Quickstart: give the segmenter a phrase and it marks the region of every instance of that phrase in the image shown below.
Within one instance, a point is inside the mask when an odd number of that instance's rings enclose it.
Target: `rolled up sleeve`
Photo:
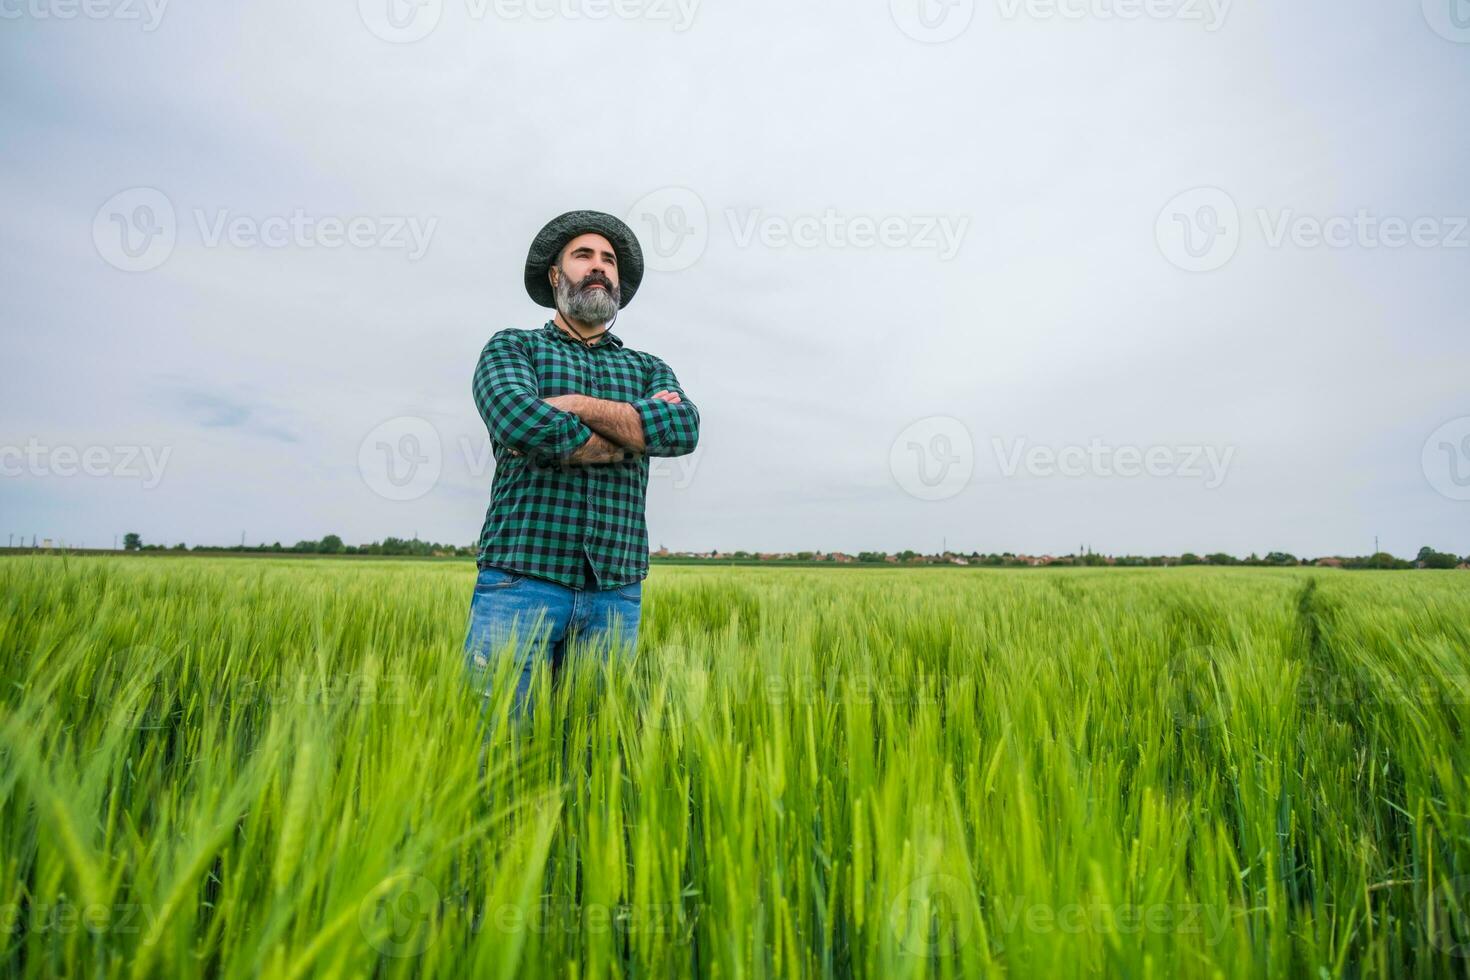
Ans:
[[[517,331],[507,329],[494,334],[483,348],[474,376],[472,388],[477,408],[493,441],[542,465],[564,458],[591,437],[593,431],[573,414],[556,408],[540,399],[533,365],[516,337]]]
[[[654,357],[644,398],[632,402],[642,422],[646,454],[650,456],[670,457],[683,455],[693,452],[698,442],[700,418],[698,409],[682,390],[674,373],[662,359]],[[681,400],[675,405],[651,396],[666,390],[677,393]]]

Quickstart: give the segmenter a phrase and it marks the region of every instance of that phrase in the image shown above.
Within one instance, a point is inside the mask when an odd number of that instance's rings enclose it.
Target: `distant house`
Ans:
[[[1344,563],[1342,559],[1335,557],[1318,558],[1313,564],[1320,567],[1327,567],[1340,568],[1344,567]]]

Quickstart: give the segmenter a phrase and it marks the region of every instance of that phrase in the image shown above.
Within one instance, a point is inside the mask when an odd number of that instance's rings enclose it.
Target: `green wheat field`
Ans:
[[[543,672],[535,715],[513,724],[505,683],[487,704],[467,683],[461,649],[475,570],[467,563],[48,557],[0,558],[0,974],[15,976],[912,977],[1457,976],[1470,965],[1470,574],[1243,569],[1087,570],[653,568],[636,654],[609,664],[578,658],[554,687]]]

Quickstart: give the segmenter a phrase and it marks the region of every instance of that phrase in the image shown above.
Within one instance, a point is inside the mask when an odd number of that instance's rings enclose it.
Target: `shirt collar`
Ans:
[[[622,340],[609,330],[604,330],[597,342],[593,344],[587,344],[573,339],[560,329],[553,320],[548,320],[542,329],[565,343],[591,350],[600,350],[604,348],[620,348],[624,346]]]

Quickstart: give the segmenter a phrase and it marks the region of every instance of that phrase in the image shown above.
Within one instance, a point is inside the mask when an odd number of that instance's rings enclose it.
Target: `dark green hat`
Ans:
[[[613,215],[593,210],[578,210],[565,213],[549,221],[536,236],[530,247],[525,268],[525,285],[530,296],[540,306],[555,308],[554,291],[548,280],[547,271],[568,242],[580,235],[591,232],[599,234],[608,239],[617,255],[620,296],[619,308],[626,307],[632,299],[641,281],[644,269],[643,256],[637,238],[629,226]]]

